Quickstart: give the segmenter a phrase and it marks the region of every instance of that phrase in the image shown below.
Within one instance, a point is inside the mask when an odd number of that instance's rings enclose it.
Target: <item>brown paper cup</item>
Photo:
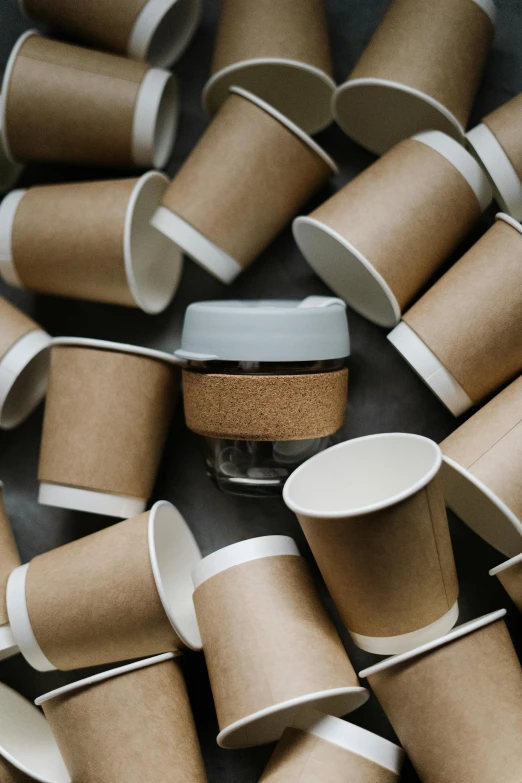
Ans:
[[[46,394],[48,377],[50,336],[31,319],[6,300],[0,297],[0,429],[12,429],[21,424],[41,402]]]
[[[244,90],[234,87],[230,96],[167,190],[160,207],[151,223],[177,244],[194,260],[223,282],[230,283],[265,250],[313,194],[337,168],[327,154],[297,126],[265,102]]]
[[[29,31],[20,38],[11,52],[4,75],[0,107],[0,122],[2,126],[5,151],[12,161],[38,160],[65,163],[163,168],[170,156],[176,132],[179,108],[177,84],[172,74],[162,69],[152,68],[132,60],[44,38],[35,31]]]
[[[308,133],[317,133],[332,122],[330,102],[336,85],[332,78],[332,68],[326,11],[323,0],[294,0],[290,2],[275,0],[260,3],[255,0],[223,0],[220,15],[212,68],[212,76],[204,89],[203,102],[209,112],[213,115],[227,99],[230,86],[238,86],[248,90],[271,105]]]
[[[19,0],[21,10],[30,18],[36,21],[57,26],[98,49],[104,49],[139,60],[145,60],[156,66],[167,67],[175,63],[187,48],[199,23],[201,12],[201,0],[129,0],[92,0],[87,4],[79,3],[74,0]]]
[[[310,459],[296,470],[284,485],[283,497],[288,507],[296,513],[327,586],[343,621],[357,646],[372,653],[387,654],[403,652],[450,630],[458,619],[458,585],[442,490],[438,477],[441,461],[441,451],[434,442],[418,435],[399,433],[388,433],[354,439],[335,446]]]
[[[319,600],[305,562],[300,556],[294,541],[286,536],[267,536],[246,541],[225,548],[203,559],[193,571],[195,589],[194,600],[219,723],[218,745],[225,748],[251,747],[279,739],[285,728],[308,707],[317,707],[337,716],[346,714],[366,702],[368,694],[359,684],[333,624]]]
[[[0,660],[18,651],[8,624],[9,622],[5,597],[7,581],[11,572],[21,564],[20,558],[4,502],[4,484],[0,480]]]
[[[399,777],[405,753],[396,745],[370,732],[349,723],[310,709],[286,729],[259,783],[328,783],[395,783]]]
[[[522,225],[506,215],[499,214],[494,225],[405,315],[402,322],[387,336],[399,352],[456,417],[479,403],[522,372]]]
[[[307,217],[298,217],[293,224],[294,237],[305,257],[317,274],[355,310],[381,326],[392,327],[398,323],[402,310],[418,293],[464,237],[492,201],[492,191],[486,176],[471,155],[453,139],[437,131],[431,131],[403,141]]]
[[[182,268],[182,252],[149,224],[170,180],[162,174],[151,171],[137,179],[53,185],[13,191],[2,202],[0,209],[0,273],[7,283],[37,292],[137,307],[151,314],[163,311],[170,303],[179,284]]]
[[[206,777],[186,687],[180,667],[172,654],[166,654],[101,673],[43,695],[36,700],[36,705],[42,705],[72,779],[84,783],[137,783],[144,781],[151,783],[206,783]]]
[[[446,783],[453,781],[460,783],[518,783],[522,766],[522,672],[506,626],[502,619],[507,612],[500,610],[456,629],[444,637],[404,655],[388,659],[362,672],[361,676],[368,677],[370,684],[421,779],[427,783]]]
[[[23,655],[33,668],[42,671],[57,669],[68,670],[136,658],[186,647],[201,649],[201,642],[192,599],[191,569],[199,562],[201,555],[189,528],[174,506],[161,500],[150,511],[37,557],[11,574],[7,589],[7,607],[12,632]]]
[[[417,0],[393,0],[382,22],[348,79],[335,93],[333,107],[334,116],[345,132],[364,147],[377,154],[381,154],[403,139],[425,130],[440,130],[461,142],[494,35],[496,10],[493,0],[434,0],[428,3]]]
[[[490,576],[496,576],[503,586],[519,610],[522,612],[522,554],[519,554],[509,560],[490,570]]]
[[[50,728],[41,711],[14,690],[0,682],[0,783],[29,783],[32,779],[43,783],[72,783]]]
[[[13,188],[23,172],[24,166],[11,160],[6,151],[3,136],[3,130],[1,116],[0,117],[0,194],[6,193]],[[0,107],[2,100],[0,93]]]
[[[443,479],[446,504],[470,527],[486,541],[508,557],[519,554],[522,550],[522,486],[519,479],[522,474],[522,375],[441,443],[444,456],[441,474]]]
[[[119,517],[129,517],[142,512],[152,492],[171,420],[180,383],[179,360],[170,354],[142,347],[81,338],[60,338],[53,341],[49,387],[45,411],[38,476],[40,483],[39,501],[43,504]]]
[[[519,139],[519,130],[522,119],[522,94],[519,94],[483,119],[479,125],[467,134],[468,144],[484,167],[494,186],[496,200],[502,209],[517,220],[522,220],[522,151]]]

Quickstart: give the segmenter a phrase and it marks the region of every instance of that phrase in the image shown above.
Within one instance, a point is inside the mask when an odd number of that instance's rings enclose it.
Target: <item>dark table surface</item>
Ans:
[[[34,295],[12,289],[0,282],[0,292],[36,319],[53,335],[85,336],[140,344],[172,351],[178,344],[184,311],[191,302],[204,299],[276,297],[297,298],[328,291],[308,267],[293,242],[289,229],[229,288],[187,260],[182,283],[173,305],[164,314],[154,317],[122,308]],[[457,426],[453,417],[406,365],[386,339],[385,332],[350,311],[349,318],[352,341],[349,408],[342,439],[386,431],[415,432],[440,441]],[[168,499],[178,506],[192,528],[204,554],[249,537],[278,533],[293,535],[313,567],[313,562],[296,519],[280,499],[254,500],[224,496],[208,481],[196,437],[186,430],[180,406],[172,426],[153,499]],[[8,508],[23,561],[112,523],[108,518],[38,506],[37,499],[37,469],[43,405],[23,426],[11,432],[0,432],[0,478],[5,482]],[[258,780],[272,751],[272,745],[243,751],[225,751],[216,746],[217,725],[203,654],[187,654],[184,665],[210,783],[253,783]],[[522,621],[503,590],[487,571],[504,559],[451,515],[450,521],[461,587],[461,623],[504,606],[508,608],[508,623],[518,649],[522,653]],[[219,5],[218,0],[204,0],[204,18],[192,45],[175,69],[183,89],[180,133],[167,172],[174,175],[209,123],[200,103],[200,93],[208,76]],[[522,0],[497,0],[499,12],[497,36],[472,117],[473,125],[487,112],[522,90]],[[327,0],[337,80],[341,82],[352,67],[381,17],[388,0]],[[32,699],[50,689],[80,678],[85,672],[38,674],[18,656],[0,664],[0,679]],[[342,169],[334,184],[318,196],[317,204],[372,162],[372,156],[352,143],[334,124],[318,137]],[[120,176],[120,172],[32,164],[24,174],[19,186]],[[0,60],[4,65],[16,38],[31,25],[19,13],[16,0],[0,0]],[[367,704],[349,717],[353,722],[393,740],[393,732],[373,695]],[[335,619],[356,671],[373,661],[373,657],[357,649],[340,624],[314,566],[318,587]],[[490,211],[469,244],[487,228],[494,216]],[[412,783],[419,779],[407,764],[403,779]]]

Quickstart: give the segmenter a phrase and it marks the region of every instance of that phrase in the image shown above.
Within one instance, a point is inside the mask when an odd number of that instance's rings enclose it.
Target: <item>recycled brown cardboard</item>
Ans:
[[[490,130],[494,135],[508,157],[520,179],[522,179],[522,151],[519,139],[518,129],[519,129],[522,116],[522,93],[521,93],[485,117],[482,121]]]
[[[140,663],[141,667],[125,672],[126,667],[105,673],[103,680],[82,686],[82,681],[73,688],[43,701],[42,705],[72,779],[84,783],[99,783],[104,780],[113,783],[171,783],[206,783],[206,777],[191,709],[182,673],[177,660],[163,660],[161,655],[158,662],[154,659]]]
[[[422,340],[457,381],[474,403],[479,403],[522,371],[522,234],[503,220],[497,220],[491,229],[404,315],[404,321]]]
[[[233,94],[227,100],[165,193],[162,204],[232,258],[239,267],[245,268],[264,250],[311,196],[331,176],[333,163],[316,146],[271,113],[244,95]],[[205,265],[204,259],[183,247],[195,260]]]
[[[522,672],[506,626],[502,619],[477,630],[404,662],[368,676],[370,684],[421,779],[427,783],[447,783],[452,780],[461,783],[518,783],[522,761],[520,737],[522,730]]]
[[[0,296],[0,360],[18,340],[30,332],[40,327],[21,311],[5,299]]]
[[[340,429],[344,422],[347,397],[348,369],[332,372],[277,376],[212,374],[183,371],[183,393],[186,423],[190,429],[206,437],[246,440],[295,440],[321,437],[332,434]]]
[[[149,67],[143,63],[48,39],[38,35],[31,35],[22,44],[12,70],[7,88],[6,103],[5,130],[12,155],[19,161],[35,160],[90,164],[133,165],[132,150],[133,122],[139,87]]]
[[[351,710],[365,700],[352,667],[333,625],[318,597],[305,562],[301,557],[293,555],[276,555],[242,563],[214,575],[195,589],[194,599],[221,732],[217,742],[224,747],[246,747],[278,739],[286,724],[275,716],[275,724],[267,725],[271,715],[295,703],[315,702],[330,695],[334,697],[327,711],[333,711],[335,698],[341,699],[337,706],[339,716],[349,710],[348,701],[354,699]]]
[[[106,350],[80,345],[53,345],[51,352],[50,382],[45,411],[38,478],[42,482],[86,489],[145,499],[150,497],[170,424],[179,383],[179,368],[161,359],[112,349]]]
[[[3,485],[0,481],[0,627],[9,623],[7,612],[6,602],[5,598],[7,581],[10,574],[21,563],[20,558],[7,513],[4,500]]]
[[[21,772],[14,767],[7,761],[0,757],[0,783],[30,783],[31,778]]]

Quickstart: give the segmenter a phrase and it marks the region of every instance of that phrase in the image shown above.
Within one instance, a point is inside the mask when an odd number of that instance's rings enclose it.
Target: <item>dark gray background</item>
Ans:
[[[328,292],[301,257],[288,229],[232,287],[224,286],[188,260],[176,300],[166,313],[153,317],[122,308],[34,295],[13,290],[0,282],[0,291],[44,326],[53,335],[87,336],[134,343],[170,350],[177,346],[185,308],[193,301],[214,298],[301,297]],[[342,439],[384,431],[413,431],[440,441],[455,428],[455,420],[405,364],[385,338],[385,332],[350,311],[349,318],[352,340],[349,409]],[[282,532],[295,537],[303,553],[313,562],[294,515],[278,500],[253,500],[224,496],[208,481],[195,436],[185,429],[180,405],[171,430],[153,499],[169,499],[181,509],[205,554],[245,538]],[[0,432],[0,478],[5,482],[8,507],[23,560],[106,526],[114,520],[37,505],[37,466],[42,420],[42,407],[21,427],[10,433]],[[214,743],[218,730],[202,653],[186,655],[184,665],[210,783],[253,783],[259,779],[273,746],[241,751],[223,751]],[[487,570],[504,559],[452,516],[450,521],[461,587],[461,622],[504,606],[509,608],[508,622],[520,654],[522,650],[522,624],[507,596]],[[174,175],[209,122],[200,105],[200,93],[209,74],[219,0],[204,0],[204,18],[193,44],[175,69],[183,89],[180,131],[168,172]],[[497,0],[499,11],[498,32],[471,123],[522,89],[522,5],[519,0]],[[352,67],[382,15],[387,0],[327,0],[337,80],[341,82]],[[318,138],[340,165],[341,172],[334,184],[316,197],[318,203],[372,162],[373,157],[348,140],[335,124]],[[0,665],[0,678],[33,700],[44,691],[82,677],[83,673],[38,675],[19,656]],[[113,171],[30,165],[19,185],[122,176]],[[0,0],[0,58],[3,68],[16,38],[30,25],[19,13],[16,0]],[[353,722],[393,739],[393,732],[373,695],[367,704],[349,717]],[[333,614],[356,671],[374,659],[356,648],[340,625],[318,577],[318,586]],[[493,219],[492,210],[469,242],[477,238]],[[404,781],[419,780],[407,764]]]

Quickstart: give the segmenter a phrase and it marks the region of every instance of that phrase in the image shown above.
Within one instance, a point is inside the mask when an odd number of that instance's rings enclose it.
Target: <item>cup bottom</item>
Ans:
[[[82,511],[125,519],[141,514],[145,510],[147,499],[143,499],[90,490],[50,483],[42,482],[40,486],[38,500],[40,504],[72,510]]]

